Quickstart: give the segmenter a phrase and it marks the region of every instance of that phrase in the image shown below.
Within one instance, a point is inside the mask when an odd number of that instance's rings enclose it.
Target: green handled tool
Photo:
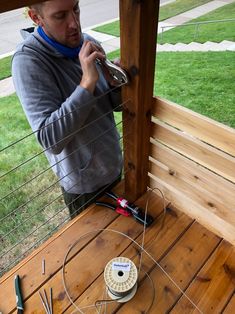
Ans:
[[[22,296],[20,283],[20,279],[19,275],[16,275],[15,278],[15,292],[16,296],[17,310],[17,314],[22,314],[23,312],[23,300]]]

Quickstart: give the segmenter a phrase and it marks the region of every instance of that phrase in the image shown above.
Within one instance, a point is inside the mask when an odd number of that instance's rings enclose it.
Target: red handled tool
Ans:
[[[127,217],[128,216],[133,216],[135,220],[144,225],[147,227],[154,221],[153,217],[147,214],[145,218],[145,213],[143,209],[123,198],[118,196],[111,191],[109,192],[105,192],[105,194],[115,200],[117,204],[116,206],[105,202],[96,202],[97,205],[104,206],[116,211],[118,213]]]
[[[106,202],[101,202],[97,201],[96,204],[96,205],[103,206],[104,206],[113,210],[114,211],[115,211],[121,215],[125,216],[127,217],[132,215],[128,212],[130,211],[128,211],[123,208],[119,206],[116,206]]]

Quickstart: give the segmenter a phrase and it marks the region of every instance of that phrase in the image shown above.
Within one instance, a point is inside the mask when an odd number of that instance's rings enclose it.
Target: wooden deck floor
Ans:
[[[138,290],[134,298],[130,301],[122,305],[115,302],[107,305],[106,313],[145,313],[154,297],[154,302],[150,313],[219,313],[230,314],[235,313],[235,250],[230,244],[210,232],[175,208],[167,211],[164,224],[161,229],[162,215],[162,203],[158,196],[152,194],[149,205],[149,211],[155,218],[153,225],[146,229],[145,242],[145,248],[157,261],[161,266],[162,270],[144,253],[143,258],[143,266],[139,278]],[[0,280],[0,312],[5,313],[16,313],[16,304],[14,292],[14,274],[19,274],[22,279],[22,287],[25,309],[24,313],[44,313],[38,291],[53,289],[53,303],[54,313],[78,313],[70,303],[64,291],[62,279],[62,265],[66,253],[79,237],[88,232],[93,231],[79,241],[71,251],[67,265],[65,278],[72,298],[79,307],[90,305],[105,297],[104,293],[105,289],[103,274],[104,268],[108,261],[119,255],[129,257],[138,267],[139,257],[139,248],[123,236],[107,231],[95,231],[98,229],[113,229],[123,232],[141,244],[143,227],[132,219],[120,216],[105,207],[92,206],[81,215],[70,223]],[[135,203],[145,208],[146,194]],[[82,311],[86,313],[98,313],[94,307]],[[149,278],[145,275],[144,271],[149,273],[155,288],[155,294]],[[42,274],[42,262],[45,258],[45,275]],[[180,289],[184,291],[196,307],[183,295]],[[100,313],[104,313],[104,306]],[[169,275],[172,281],[164,272]]]

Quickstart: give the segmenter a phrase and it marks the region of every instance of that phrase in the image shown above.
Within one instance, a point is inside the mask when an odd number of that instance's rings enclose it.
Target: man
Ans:
[[[62,188],[65,202],[69,209],[72,218],[89,204],[105,186],[110,186],[120,175],[122,167],[122,156],[119,141],[119,136],[116,129],[112,110],[119,107],[121,101],[120,92],[116,88],[110,92],[113,83],[111,77],[107,77],[102,70],[101,66],[97,64],[96,59],[104,60],[105,56],[101,47],[95,40],[81,32],[79,2],[75,0],[50,0],[36,5],[32,5],[29,9],[29,15],[33,21],[38,26],[33,33],[28,35],[24,41],[17,49],[12,62],[12,72],[15,88],[29,122],[39,142],[43,148],[52,168],[59,178]]]

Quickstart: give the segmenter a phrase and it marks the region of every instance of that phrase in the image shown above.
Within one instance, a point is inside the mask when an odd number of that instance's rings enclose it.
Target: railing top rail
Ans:
[[[180,26],[186,26],[195,25],[204,24],[215,23],[226,22],[235,21],[235,19],[224,19],[222,20],[212,20],[204,21],[194,22],[182,24],[175,24],[163,26],[161,26],[161,29],[168,28],[170,28]]]

